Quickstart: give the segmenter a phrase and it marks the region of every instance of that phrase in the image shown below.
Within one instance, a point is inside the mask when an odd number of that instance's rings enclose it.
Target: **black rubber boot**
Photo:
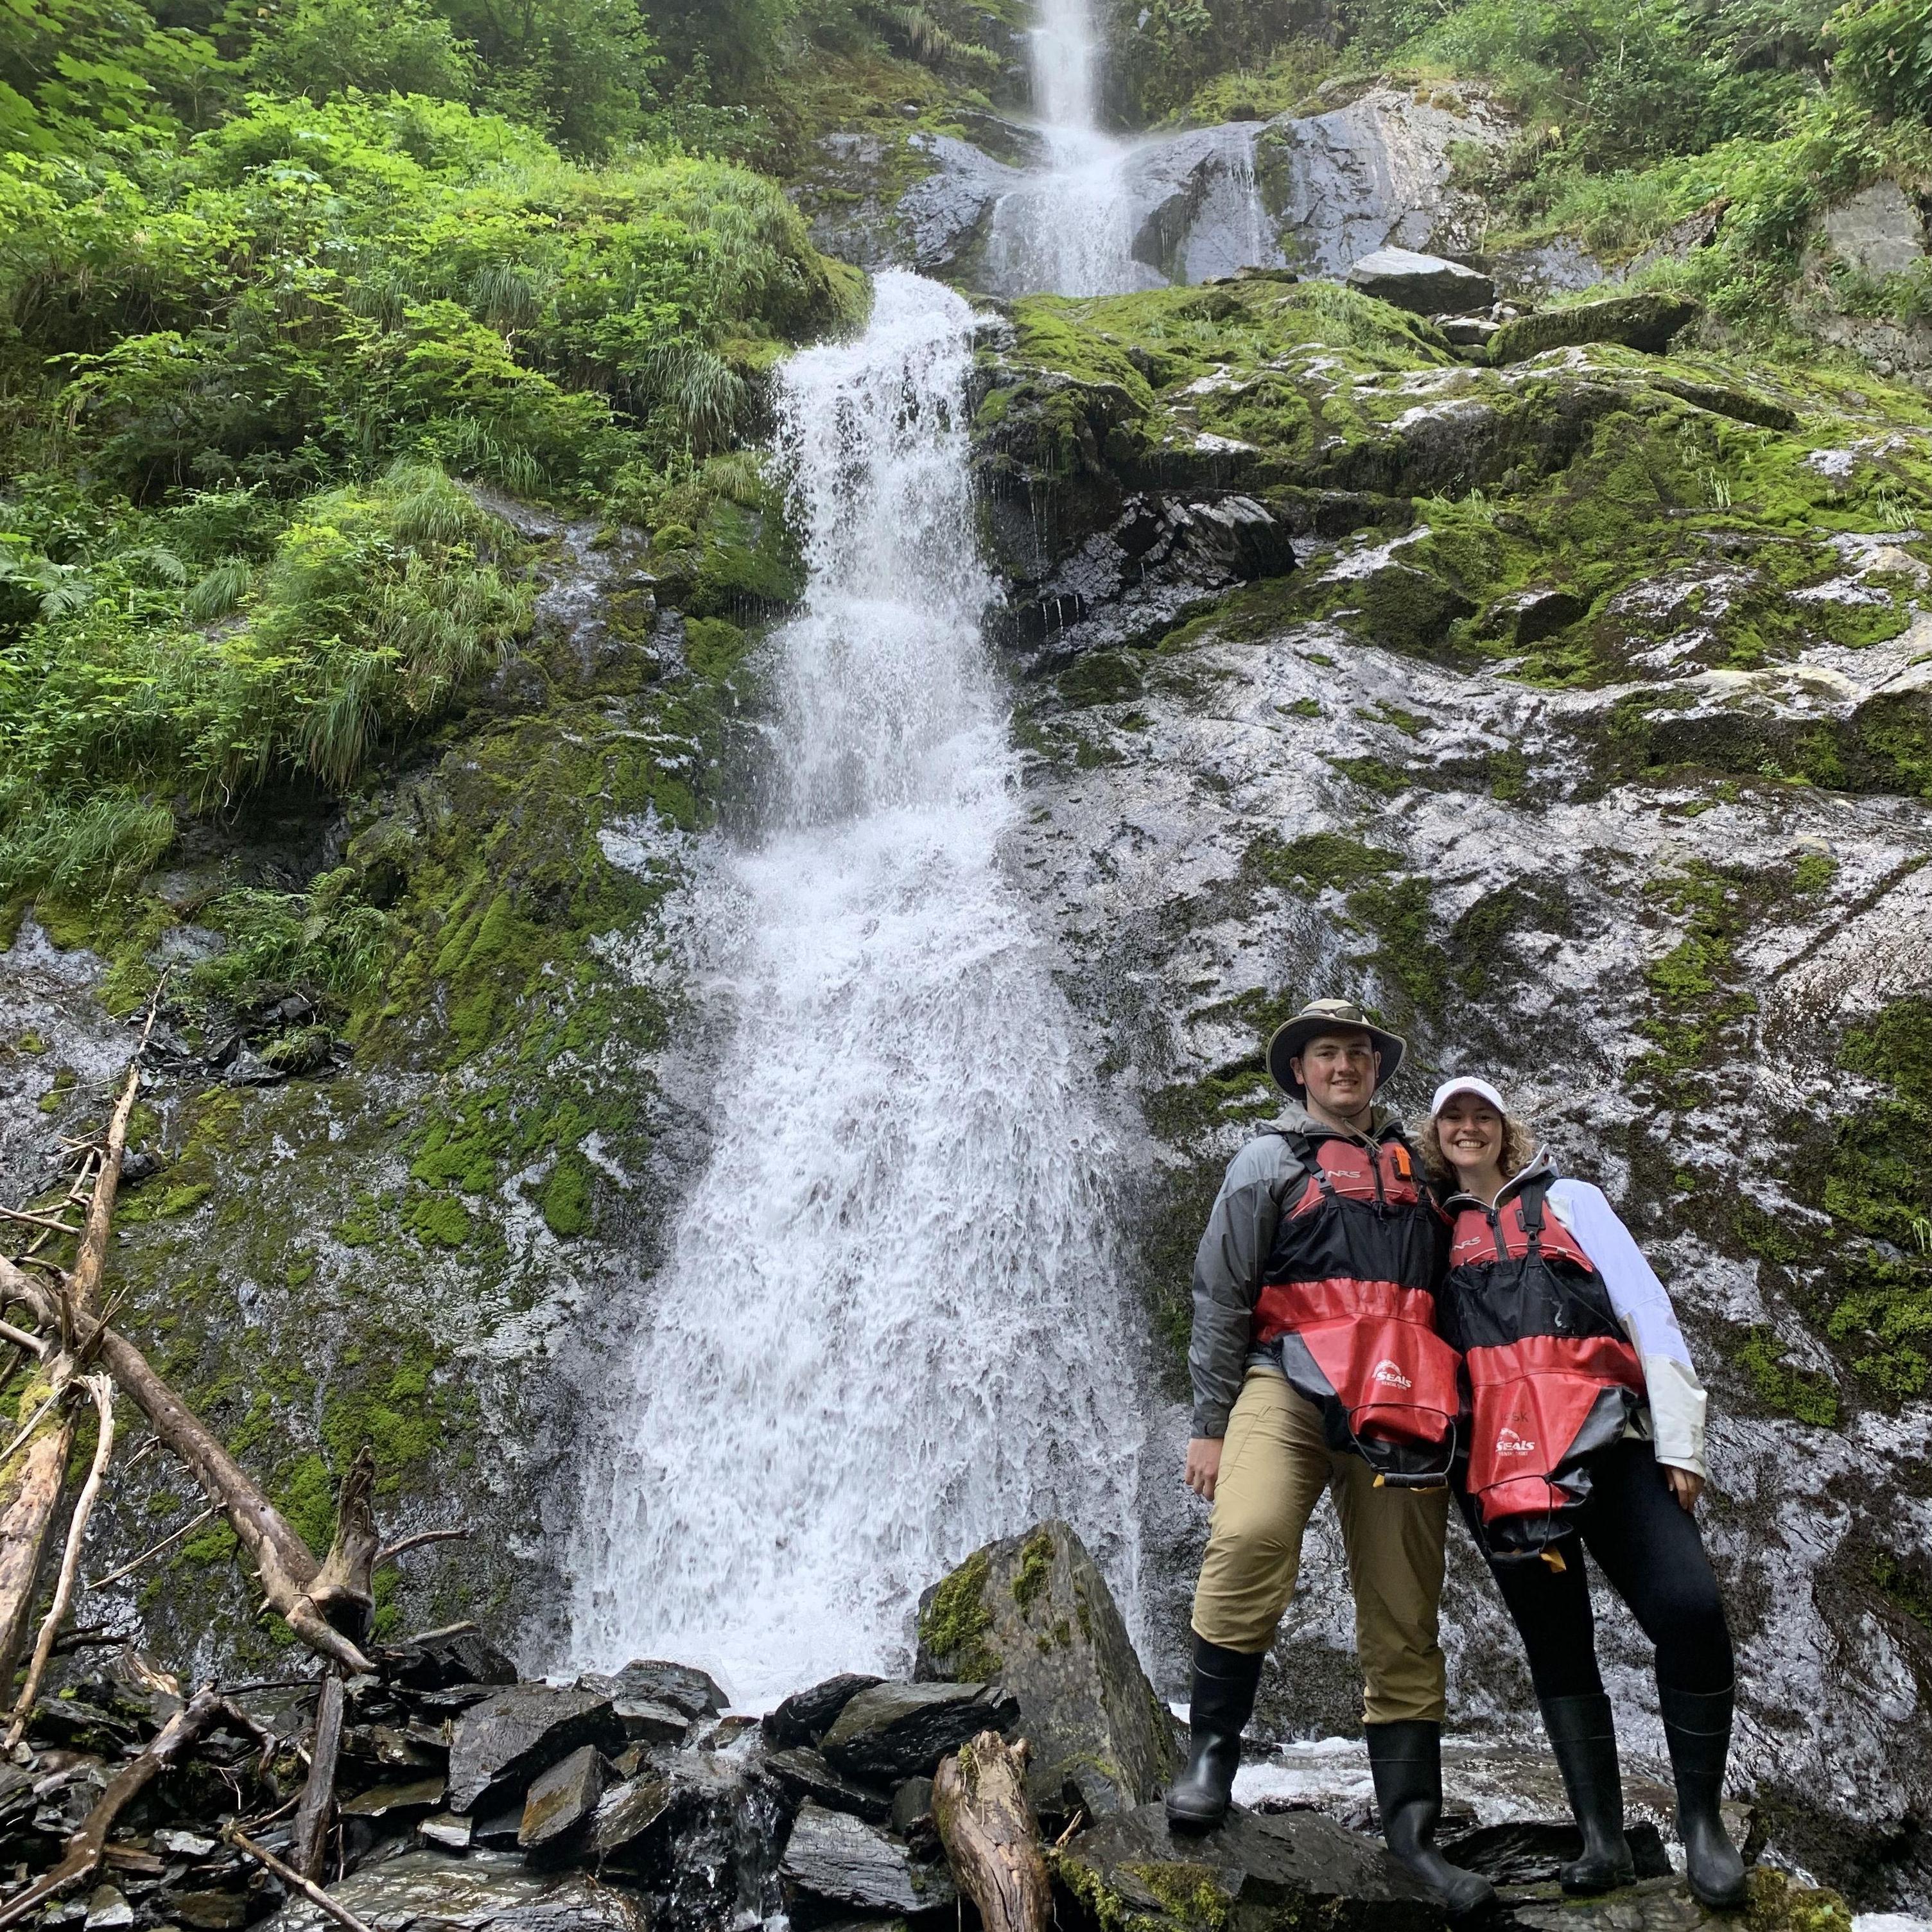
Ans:
[[[1231,1802],[1232,1783],[1240,1761],[1241,1734],[1252,1714],[1264,1652],[1244,1654],[1195,1636],[1190,1714],[1190,1751],[1187,1764],[1166,1795],[1166,1810],[1171,1826],[1184,1831],[1205,1831],[1221,1822]]]
[[[1732,1721],[1734,1690],[1700,1694],[1660,1685],[1660,1702],[1676,1785],[1678,1832],[1685,1854],[1687,1879],[1695,1898],[1708,1906],[1722,1910],[1743,1904],[1746,1892],[1744,1864],[1724,1826],[1720,1806]]]
[[[1600,1693],[1542,1700],[1540,1707],[1546,1732],[1582,1841],[1582,1856],[1561,1867],[1558,1876],[1563,1892],[1576,1895],[1597,1894],[1634,1882],[1634,1858],[1625,1838],[1618,1757],[1610,1700]]]
[[[1435,1845],[1434,1837],[1442,1810],[1441,1726],[1433,1722],[1406,1721],[1364,1726],[1383,1836],[1390,1852],[1434,1889],[1445,1902],[1451,1916],[1460,1917],[1492,1902],[1496,1892],[1488,1879],[1450,1863]]]

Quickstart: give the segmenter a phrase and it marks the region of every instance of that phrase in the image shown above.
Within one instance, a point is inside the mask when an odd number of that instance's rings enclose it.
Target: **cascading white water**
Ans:
[[[668,1264],[650,1288],[609,1452],[596,1459],[572,1565],[577,1585],[573,1649],[586,1664],[668,1654],[712,1667],[740,1702],[757,1706],[834,1670],[899,1664],[915,1593],[980,1543],[1055,1511],[1070,1516],[1131,1588],[1140,1426],[1108,1205],[1109,1150],[1062,998],[998,855],[1016,810],[1006,706],[980,632],[992,584],[976,553],[964,404],[973,317],[960,296],[896,272],[878,277],[873,318],[861,338],[796,355],[780,376],[781,438],[811,575],[804,611],[779,637],[778,758],[788,793],[762,842],[724,855],[699,913],[736,1027],[712,1093],[712,1157],[682,1212]]]
[[[1133,257],[1136,208],[1125,180],[1130,145],[1106,134],[1100,125],[1100,50],[1088,0],[1041,0],[1036,24],[1030,38],[1034,110],[1046,149],[1046,166],[1001,198],[993,212],[988,253],[992,282],[1003,292],[1046,290],[1075,296],[1119,293],[1159,284],[1166,278]]]

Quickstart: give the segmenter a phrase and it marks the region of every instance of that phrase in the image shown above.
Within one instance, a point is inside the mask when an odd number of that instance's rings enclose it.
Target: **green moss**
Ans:
[[[1747,1874],[1748,1898],[1743,1918],[1748,1932],[1851,1932],[1853,1916],[1844,1899],[1834,1891],[1804,1886],[1784,1874],[1762,1864],[1752,1867]]]
[[[589,1232],[592,1224],[594,1175],[589,1162],[574,1150],[560,1156],[538,1198],[540,1210],[550,1232],[561,1238],[572,1238]]]
[[[1000,1665],[999,1654],[988,1640],[994,1622],[985,1598],[990,1573],[990,1560],[984,1550],[976,1552],[938,1586],[919,1620],[919,1634],[924,1647],[951,1676],[960,1681],[989,1681],[998,1676]]]
[[[1932,1630],[1932,1586],[1928,1586],[1919,1567],[1909,1565],[1890,1552],[1881,1550],[1872,1559],[1869,1571],[1874,1584],[1899,1610],[1928,1630]],[[1922,1565],[1922,1556],[1917,1564]]]
[[[1012,1595],[1023,1615],[1029,1612],[1034,1600],[1047,1586],[1057,1547],[1047,1529],[1043,1526],[1036,1529],[1022,1547],[1020,1563],[1010,1586]]]
[[[1396,855],[1342,834],[1317,832],[1282,843],[1264,837],[1252,844],[1244,857],[1244,868],[1257,877],[1282,886],[1299,886],[1317,892],[1327,889],[1347,890],[1394,871],[1399,862]]]
[[[445,1195],[418,1195],[406,1202],[404,1223],[425,1246],[452,1249],[460,1248],[469,1240],[476,1226],[472,1214],[459,1201]]]
[[[1373,933],[1378,942],[1373,952],[1356,957],[1356,963],[1371,967],[1388,982],[1400,990],[1418,1012],[1433,1016],[1441,1012],[1452,976],[1451,961],[1442,947],[1430,938],[1430,892],[1427,881],[1417,876],[1366,886],[1349,894],[1346,903],[1350,920]]]
[[[1774,1411],[1816,1426],[1837,1427],[1840,1413],[1839,1396],[1827,1377],[1794,1369],[1781,1360],[1781,1346],[1768,1328],[1754,1328],[1736,1351],[1734,1359],[1750,1378],[1760,1400]]]
[[[1837,860],[1825,853],[1807,852],[1800,856],[1792,873],[1792,890],[1799,895],[1812,896],[1826,890],[1836,878],[1840,869]]]
[[[1328,761],[1333,768],[1372,792],[1384,797],[1394,796],[1411,788],[1413,782],[1408,774],[1373,755],[1330,758]]]

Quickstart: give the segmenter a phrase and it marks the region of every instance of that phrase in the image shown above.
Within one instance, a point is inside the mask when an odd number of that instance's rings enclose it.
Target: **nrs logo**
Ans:
[[[1536,1445],[1534,1441],[1522,1438],[1512,1429],[1505,1427],[1498,1436],[1495,1451],[1500,1455],[1527,1455],[1534,1452]]]
[[[1412,1389],[1412,1382],[1392,1360],[1385,1358],[1376,1365],[1372,1372],[1371,1378],[1376,1384],[1406,1390]]]

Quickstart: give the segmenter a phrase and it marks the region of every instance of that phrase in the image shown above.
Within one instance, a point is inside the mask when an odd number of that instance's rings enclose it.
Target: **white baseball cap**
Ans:
[[[1461,1094],[1472,1094],[1489,1103],[1500,1116],[1508,1114],[1503,1097],[1496,1087],[1485,1080],[1473,1076],[1458,1076],[1445,1082],[1437,1088],[1430,1104],[1430,1115],[1432,1119],[1438,1115],[1449,1100]]]

